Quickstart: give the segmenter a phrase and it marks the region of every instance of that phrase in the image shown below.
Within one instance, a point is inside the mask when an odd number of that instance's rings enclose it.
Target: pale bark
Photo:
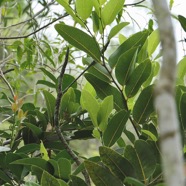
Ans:
[[[162,157],[162,163],[164,175],[165,182],[167,186],[185,186],[185,182],[184,173],[181,140],[179,125],[177,114],[176,105],[174,96],[176,71],[176,47],[174,34],[173,27],[170,14],[166,0],[153,0],[153,3],[158,24],[159,28],[160,37],[163,53],[163,60],[161,68],[160,76],[159,80],[155,89],[155,106],[157,110],[160,133],[160,142]]]

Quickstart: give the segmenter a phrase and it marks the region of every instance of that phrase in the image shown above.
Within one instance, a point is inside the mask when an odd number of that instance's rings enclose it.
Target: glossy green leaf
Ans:
[[[156,167],[156,158],[155,158],[153,150],[149,144],[145,141],[141,140],[137,140],[134,145],[134,147],[133,147],[130,145],[128,145],[125,149],[124,155],[135,168],[136,174],[138,179],[145,181],[152,175]]]
[[[75,77],[69,74],[64,74],[63,78],[62,87],[62,91],[66,91],[69,87],[69,86],[73,88],[77,88],[77,82],[75,82],[73,81],[75,81]],[[73,84],[71,85],[72,82],[74,82]]]
[[[148,48],[147,46],[148,55],[151,56],[153,54],[160,42],[159,35],[159,30],[158,29],[154,31],[150,34],[150,35],[148,39]]]
[[[133,71],[135,62],[136,60],[137,48],[135,47],[131,49],[130,49],[124,53],[120,56],[116,65],[115,72],[117,80],[120,84],[121,85],[125,85],[127,82],[130,76]]]
[[[146,29],[145,31],[139,32],[135,34],[130,37],[118,47],[114,53],[113,52],[111,56],[110,56],[108,61],[111,68],[114,68],[117,63],[120,56],[128,50],[134,47],[138,47],[140,49],[138,50],[139,52],[141,48],[144,44],[147,39],[148,35],[148,31]]]
[[[79,177],[72,175],[70,175],[71,181],[69,184],[69,186],[87,186],[87,185],[84,180]]]
[[[53,95],[49,92],[45,90],[43,90],[43,92],[45,99],[47,110],[48,116],[51,124],[53,125],[54,123],[54,115],[55,103],[56,101]]]
[[[111,78],[110,75],[106,69],[101,64],[97,63],[93,65],[88,69],[88,72],[92,74],[102,80],[109,83],[111,82]],[[84,58],[83,61],[84,64],[90,65],[92,62],[93,61],[92,58]]]
[[[99,47],[98,42],[97,44],[96,40],[86,33],[82,31],[81,30],[71,26],[66,25],[62,23],[60,24],[56,24],[55,27],[56,31],[67,41],[72,45],[85,52],[91,56],[96,62],[99,62],[100,60],[101,53]]]
[[[42,134],[42,130],[40,128],[33,124],[26,122],[24,122],[23,126],[24,126],[28,127],[37,138],[40,138]]]
[[[78,18],[74,11],[66,1],[62,0],[56,0],[57,2],[63,6],[68,14],[72,16],[71,17],[75,20],[74,21],[78,23],[83,27],[85,26],[83,22],[80,18]]]
[[[92,11],[93,5],[91,0],[77,0],[75,1],[76,5],[76,10],[78,14],[82,19],[86,20],[90,15]]]
[[[147,119],[149,118],[150,114],[154,111],[153,100],[153,85],[151,85],[143,89],[138,98],[134,106],[133,111],[133,117],[136,123],[141,124],[143,124],[146,120]]]
[[[131,176],[131,177],[135,176],[135,170],[134,168],[129,161],[119,154],[113,150],[107,147],[102,146],[102,147],[99,148],[99,151],[102,162],[110,169],[112,173],[116,176],[123,182],[125,178],[126,177]]]
[[[48,71],[44,68],[38,68],[48,77],[55,83],[57,83],[57,79],[56,78],[52,73]]]
[[[180,104],[180,113],[181,125],[184,130],[186,129],[186,116],[185,112],[186,104],[186,93],[183,93],[181,97]]]
[[[113,95],[114,103],[114,107],[116,110],[120,110],[124,109],[127,110],[126,103],[126,102],[123,98],[120,92],[114,87],[107,83],[103,81],[91,74],[87,74],[89,73],[85,74],[85,77],[89,83],[93,86],[96,91],[98,96],[102,99],[103,99],[108,96]]]
[[[107,127],[108,119],[110,114],[113,109],[113,97],[112,95],[107,97],[102,101],[101,105],[100,103],[100,108],[98,112],[98,124],[99,128],[102,132],[105,131],[106,127]]]
[[[24,159],[20,159],[13,162],[10,164],[24,165],[28,165],[33,166],[33,165],[38,167],[44,170],[51,170],[51,167],[46,160],[39,158],[22,158]]]
[[[119,31],[129,24],[131,23],[128,22],[124,22],[120,23],[113,27],[110,32],[108,36],[108,39],[110,39],[116,35]]]
[[[57,161],[58,163],[60,175],[63,176],[60,178],[67,180],[68,180],[71,173],[71,164],[69,160],[64,158],[61,158]]]
[[[179,62],[177,65],[177,76],[181,81],[184,86],[184,78],[186,74],[186,57],[185,57],[180,61]]]
[[[127,177],[126,176],[125,181],[124,183],[134,186],[145,186],[143,183],[136,179],[132,177]],[[156,184],[156,186],[157,186],[157,185]]]
[[[178,15],[178,19],[184,31],[186,32],[186,18],[184,16],[180,15]]]
[[[125,90],[126,96],[129,98],[135,96],[141,87],[143,83],[147,80],[151,73],[151,64],[150,60],[146,60],[146,61],[138,65],[134,70],[131,75],[128,82],[127,82]]]
[[[109,0],[105,6],[103,8],[101,14],[104,25],[108,25],[112,23],[116,17],[116,16],[122,9],[124,4],[124,0]]]
[[[122,182],[109,171],[102,166],[96,163],[90,161],[86,161],[84,162],[86,169],[87,169],[90,176],[95,185],[100,186],[111,186],[115,185],[119,186],[123,186]]]
[[[35,152],[33,151],[38,151],[40,147],[39,144],[32,143],[34,144],[27,144],[19,148],[16,152],[17,153],[26,153],[24,154]]]
[[[56,88],[56,84],[49,82],[51,81],[42,80],[38,80],[36,84],[39,84],[44,85],[51,88]]]
[[[82,108],[87,110],[92,121],[95,127],[99,126],[98,125],[97,121],[97,117],[100,106],[98,102],[90,93],[85,90],[83,90],[81,96],[81,102]]]
[[[45,171],[44,170],[41,178],[41,186],[61,186],[61,185],[58,180],[59,179],[57,179],[53,176],[47,172]],[[69,186],[67,184],[63,186]]]
[[[108,124],[108,126],[103,134],[103,139],[104,145],[109,147],[113,145],[114,145],[114,144],[120,137],[122,133],[127,121],[129,117],[130,113],[125,111],[126,110],[123,110],[119,112],[112,117]]]

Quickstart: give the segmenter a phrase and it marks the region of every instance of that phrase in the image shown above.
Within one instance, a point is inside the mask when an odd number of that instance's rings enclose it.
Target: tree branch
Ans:
[[[173,186],[177,185],[181,186],[185,186],[184,170],[184,166],[182,152],[181,138],[179,128],[179,124],[177,116],[176,104],[175,102],[174,93],[176,77],[176,46],[171,17],[166,0],[153,0],[154,10],[155,8],[155,14],[157,18],[163,54],[163,60],[160,74],[160,78],[155,89],[155,105],[157,110],[160,134],[160,138],[161,142],[160,144],[162,155],[162,160],[163,170],[166,186]]]
[[[124,4],[124,7],[130,6],[134,6],[140,4],[145,1],[147,0],[142,0],[140,1],[135,3],[129,4]]]
[[[67,48],[67,50],[64,63],[61,70],[59,77],[58,84],[57,98],[56,101],[54,117],[54,123],[56,132],[60,140],[64,146],[69,155],[70,155],[77,165],[79,166],[81,163],[78,157],[77,156],[69,146],[62,132],[61,131],[59,124],[59,110],[62,96],[63,96],[62,88],[62,84],[65,71],[68,62],[69,52],[69,48]],[[90,186],[90,181],[89,176],[86,170],[83,170],[82,173],[84,176],[86,182],[88,186]]]
[[[26,38],[37,33],[38,32],[49,26],[59,20],[69,15],[67,14],[65,14],[63,15],[58,18],[57,18],[54,20],[50,22],[42,27],[38,29],[33,32],[32,32],[29,34],[23,36],[19,36],[7,37],[0,37],[1,40],[6,40],[19,39]]]

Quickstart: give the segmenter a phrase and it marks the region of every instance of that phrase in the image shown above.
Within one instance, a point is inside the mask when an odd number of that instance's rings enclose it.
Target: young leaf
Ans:
[[[96,62],[99,62],[100,60],[101,53],[99,47],[99,46],[95,39],[90,36],[86,33],[82,31],[81,30],[71,26],[66,25],[62,23],[60,24],[56,24],[55,27],[56,31],[67,41],[72,45],[85,52],[91,56]]]
[[[151,73],[151,64],[150,60],[146,60],[146,61],[142,63],[138,66],[137,67],[132,73],[129,79],[129,80],[126,85],[125,92],[128,98],[135,96],[138,91],[144,82],[147,80]]]
[[[111,68],[114,68],[117,63],[120,56],[128,50],[134,47],[139,47],[139,51],[144,44],[148,36],[148,31],[146,30],[142,32],[139,32],[135,34],[130,37],[116,49],[116,51],[110,56],[108,61]]]
[[[107,147],[102,146],[102,147],[99,148],[99,151],[102,162],[111,170],[113,174],[119,178],[122,182],[124,181],[125,177],[131,176],[131,177],[135,176],[135,170],[134,168],[129,161],[119,154],[113,150]]]
[[[137,140],[134,145],[134,147],[133,147],[130,145],[127,146],[125,150],[124,155],[135,168],[137,178],[143,181],[147,180],[153,173],[156,167],[156,158],[155,158],[153,150],[149,144],[145,141],[141,140]]]
[[[74,1],[76,2],[76,10],[78,14],[82,19],[86,20],[90,15],[92,11],[93,5],[91,0],[78,0]]]
[[[129,78],[132,72],[133,72],[135,60],[136,59],[137,49],[135,46],[134,48],[130,49],[124,53],[120,56],[116,65],[115,72],[117,80],[120,84],[121,85],[125,85]]]
[[[45,90],[43,92],[44,95],[47,108],[47,111],[49,119],[52,125],[54,124],[54,113],[55,103],[56,101],[53,95],[49,92]]]
[[[143,124],[150,115],[154,110],[153,101],[153,85],[151,85],[143,89],[136,102],[133,109],[133,117],[136,122],[136,123],[141,124]]]
[[[122,182],[117,178],[109,171],[102,166],[96,163],[89,161],[86,160],[84,163],[86,168],[87,169],[90,176],[95,185],[100,186],[111,186],[115,185],[119,186],[123,186]]]
[[[108,25],[112,23],[116,17],[116,16],[122,9],[124,4],[124,0],[109,0],[107,4],[106,4],[102,10],[101,14],[104,25]]]
[[[113,97],[112,95],[107,97],[103,100],[103,101],[100,106],[100,108],[98,112],[98,124],[99,128],[102,132],[105,131],[105,130],[107,126],[108,118],[110,114],[113,109]]]
[[[108,39],[110,39],[116,35],[119,31],[129,24],[131,23],[128,22],[124,22],[120,23],[113,27],[110,32],[108,36]]]
[[[148,39],[148,48],[147,46],[148,55],[151,56],[152,55],[159,44],[160,43],[159,34],[159,30],[154,30],[156,31],[153,31],[150,35]]]
[[[48,77],[56,84],[57,82],[57,80],[55,76],[44,68],[40,68],[41,71]]]
[[[101,80],[95,76],[91,74],[87,73],[86,75],[85,73],[85,77],[89,83],[93,86],[97,93],[100,98],[103,99],[108,96],[113,95],[114,103],[114,107],[116,110],[120,110],[124,109],[127,110],[126,103],[121,94],[116,88],[105,82]]]
[[[177,76],[181,81],[184,86],[184,78],[186,74],[186,57],[185,57],[180,61],[179,62],[177,65]]]
[[[123,110],[119,112],[112,117],[108,124],[108,126],[103,134],[103,139],[104,145],[109,147],[113,145],[114,145],[114,144],[120,137],[122,133],[126,123],[129,117],[129,114],[131,113],[124,111],[126,110]]]
[[[42,141],[40,143],[40,151],[42,158],[43,159],[47,161],[49,160],[48,152],[47,151]]]
[[[94,125],[96,127],[98,126],[97,119],[98,109],[99,111],[100,106],[98,102],[90,93],[85,90],[83,90],[81,96],[81,102],[82,108],[87,110]]]
[[[184,31],[186,32],[186,18],[184,16],[180,15],[178,15],[178,19]]]

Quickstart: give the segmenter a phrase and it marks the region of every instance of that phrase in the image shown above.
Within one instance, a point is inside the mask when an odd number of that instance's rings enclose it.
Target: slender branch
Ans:
[[[135,6],[142,3],[143,2],[147,0],[142,0],[140,1],[135,3],[129,4],[124,4],[124,7],[131,6]]]
[[[185,186],[185,182],[184,163],[182,153],[182,147],[178,116],[176,108],[177,108],[174,96],[175,92],[176,72],[176,45],[173,27],[171,16],[166,0],[153,0],[153,3],[158,24],[159,30],[160,39],[162,47],[163,55],[163,59],[160,73],[160,77],[155,89],[155,100],[154,102],[157,110],[160,134],[160,144],[162,155],[162,164],[165,183],[168,186],[173,186],[177,185],[181,186]]]
[[[69,146],[62,132],[61,131],[59,124],[59,111],[61,99],[63,95],[62,88],[62,84],[65,71],[68,62],[69,52],[69,48],[67,48],[67,50],[64,63],[59,76],[58,85],[57,97],[56,101],[54,117],[54,124],[56,132],[60,140],[64,146],[66,150],[68,153],[76,163],[79,166],[81,163],[78,157],[77,156]],[[88,186],[90,186],[90,181],[89,176],[86,170],[83,170],[82,172],[83,176],[84,174],[85,180]]]
[[[3,72],[4,75],[10,72],[15,70],[16,69],[12,68],[10,69],[9,69]]]
[[[13,90],[13,89],[8,81],[4,75],[3,71],[0,69],[0,76],[8,87],[12,95],[13,98],[15,95],[14,91]]]
[[[63,15],[58,18],[57,18],[54,20],[50,22],[42,27],[38,29],[33,32],[32,32],[29,34],[23,36],[19,36],[7,37],[0,37],[0,39],[5,40],[19,39],[26,38],[32,35],[33,35],[47,27],[61,19],[69,15],[67,14],[65,14]]]

